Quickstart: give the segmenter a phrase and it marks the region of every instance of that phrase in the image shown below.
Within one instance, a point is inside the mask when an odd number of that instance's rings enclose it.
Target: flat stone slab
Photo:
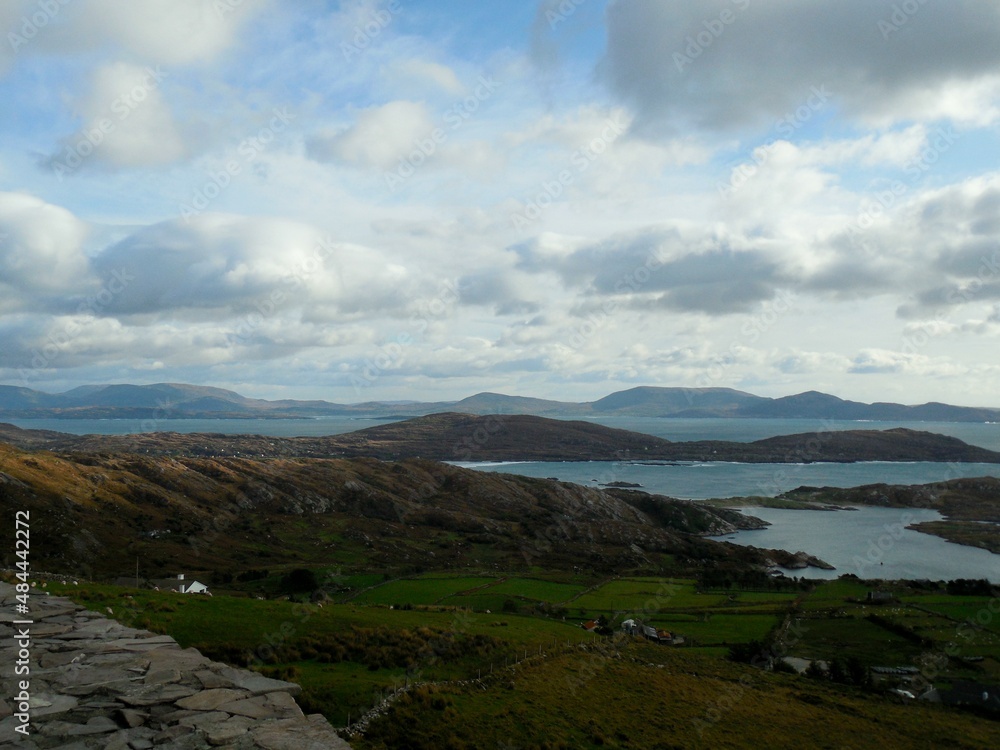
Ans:
[[[41,734],[48,736],[75,737],[87,735],[106,734],[112,732],[116,732],[119,728],[117,724],[107,717],[98,716],[90,719],[84,724],[74,723],[63,721],[52,721],[41,726]]]
[[[73,624],[63,624],[42,622],[44,623],[31,625],[31,634],[33,638],[37,638],[46,637],[54,635],[59,635],[70,632],[73,628]]]
[[[146,673],[143,681],[147,684],[167,684],[179,682],[181,679],[181,674],[179,670],[175,668],[162,668],[151,670]]]
[[[182,726],[197,728],[201,728],[205,725],[221,722],[231,718],[230,714],[223,711],[192,711],[187,712],[188,715],[180,719],[177,723]]]
[[[70,696],[59,694],[34,694],[29,702],[31,708],[30,712],[33,718],[53,715],[70,711],[76,708],[79,702],[77,698]]]
[[[150,706],[163,703],[172,703],[179,699],[185,698],[199,692],[195,689],[181,685],[170,685],[158,686],[149,686],[132,693],[120,695],[118,699],[131,706]]]
[[[216,688],[201,691],[189,697],[174,701],[179,708],[192,710],[211,711],[223,704],[239,700],[249,695],[245,691],[226,688]]]
[[[301,687],[297,684],[265,677],[256,673],[245,670],[241,670],[225,667],[218,671],[221,676],[232,681],[235,686],[248,691],[255,696],[275,691],[280,691],[295,695],[301,694]]]
[[[324,726],[312,723],[291,720],[264,723],[251,731],[254,742],[264,750],[349,750],[350,746],[346,741],[339,737],[329,725]]]
[[[218,709],[234,715],[239,715],[255,719],[271,719],[304,718],[304,715],[292,696],[287,693],[279,692],[274,692],[220,705]]]
[[[247,734],[248,730],[256,724],[250,719],[240,716],[233,716],[224,720],[204,725],[200,727],[211,745],[222,745],[233,741]]]
[[[213,661],[194,649],[182,649],[172,637],[123,626],[100,613],[87,611],[62,597],[46,596],[35,590],[32,603],[31,710],[32,735],[26,738],[16,735],[11,675],[0,675],[0,749],[13,737],[18,750],[210,750],[337,750],[350,747],[321,716],[305,717],[293,696],[300,693],[300,686]],[[0,613],[0,665],[17,659],[11,623],[13,606],[7,606]],[[13,604],[14,587],[0,581],[0,600]]]

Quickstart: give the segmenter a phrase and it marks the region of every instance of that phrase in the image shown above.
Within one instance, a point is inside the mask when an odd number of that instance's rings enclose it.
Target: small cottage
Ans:
[[[187,593],[210,594],[208,586],[196,580],[187,583],[184,574],[178,574],[175,578],[155,579],[150,582],[154,589],[160,590],[173,591],[180,593]]]

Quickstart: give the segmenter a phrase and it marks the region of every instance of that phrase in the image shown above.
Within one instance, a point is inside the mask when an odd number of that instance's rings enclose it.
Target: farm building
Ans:
[[[895,601],[895,597],[891,592],[870,590],[867,594],[867,602],[880,604],[885,603],[890,603]]]
[[[208,586],[196,580],[189,582],[185,581],[185,574],[178,574],[176,578],[156,579],[149,582],[155,589],[162,590],[175,591],[179,593],[200,593],[209,594]]]

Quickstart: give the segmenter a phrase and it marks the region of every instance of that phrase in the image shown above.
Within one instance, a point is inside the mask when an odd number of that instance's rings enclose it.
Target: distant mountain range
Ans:
[[[956,406],[934,402],[918,405],[877,402],[869,405],[814,391],[778,398],[767,398],[728,388],[638,387],[613,393],[593,402],[565,402],[484,392],[458,401],[436,402],[368,402],[349,404],[315,401],[250,399],[230,390],[210,387],[168,383],[142,386],[125,384],[83,386],[57,395],[21,387],[0,385],[0,418],[117,418],[140,419],[203,418],[303,418],[329,416],[411,417],[443,412],[474,414],[519,414],[554,417],[640,416],[686,418],[802,418],[842,420],[1000,422],[1000,409]]]

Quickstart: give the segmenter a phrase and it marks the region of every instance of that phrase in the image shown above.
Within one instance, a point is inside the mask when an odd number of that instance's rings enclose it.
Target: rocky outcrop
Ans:
[[[324,750],[350,747],[320,714],[305,716],[294,699],[301,687],[212,661],[194,649],[182,649],[171,637],[126,627],[61,597],[49,597],[32,589],[29,615],[15,615],[14,586],[0,582],[0,666],[0,746],[10,743],[26,750],[49,748],[119,750],[227,748],[231,750]],[[26,641],[28,675],[14,673]],[[23,725],[22,709],[26,707],[30,716],[27,735],[16,730]],[[21,679],[29,682],[26,702],[19,699]],[[31,637],[19,645],[14,635],[25,628]],[[13,624],[20,619],[32,620],[30,625]]]
[[[763,550],[771,559],[771,564],[789,569],[804,569],[808,567],[813,567],[825,570],[835,570],[835,567],[824,561],[803,551],[793,553],[783,550]]]

